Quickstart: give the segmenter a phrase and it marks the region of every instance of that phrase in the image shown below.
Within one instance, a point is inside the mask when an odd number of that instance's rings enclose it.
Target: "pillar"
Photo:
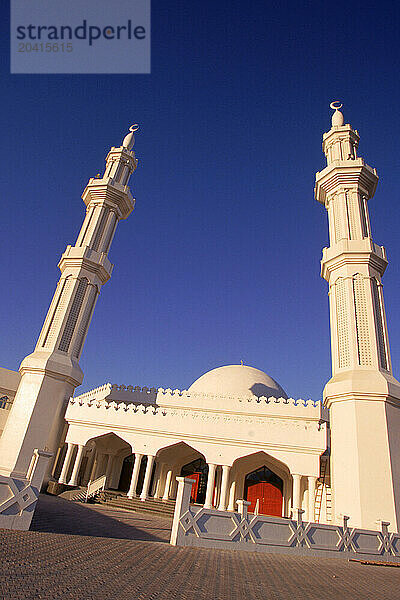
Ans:
[[[140,497],[141,500],[144,501],[147,499],[149,492],[150,483],[153,465],[154,464],[155,456],[149,455],[147,455],[147,462],[144,480],[143,484],[143,488]]]
[[[72,457],[72,455],[74,448],[74,444],[73,444],[69,442],[67,444],[67,450],[62,468],[59,479],[59,483],[67,484],[66,478],[68,473],[68,471]]]
[[[95,474],[97,470],[97,467],[99,459],[99,455],[96,449],[93,450],[94,454],[93,459],[91,466],[91,469],[89,473],[89,481],[93,481],[95,478]]]
[[[98,453],[97,456],[96,461],[96,465],[94,475],[94,480],[103,475],[103,465],[104,461],[105,453]]]
[[[218,509],[223,511],[226,510],[227,500],[228,485],[229,475],[231,467],[227,465],[222,465],[222,474],[220,494],[220,499]]]
[[[136,496],[136,490],[137,484],[140,468],[141,462],[143,455],[139,453],[135,453],[135,458],[129,490],[127,494],[128,498],[132,498]]]
[[[112,470],[114,458],[114,455],[108,453],[107,458],[107,463],[105,472],[106,478],[106,488],[109,488],[110,486]]]
[[[294,510],[297,509],[301,509],[301,480],[302,476],[299,474],[292,474],[293,480],[293,494],[292,507]]]
[[[84,445],[79,444],[78,447],[74,465],[70,480],[68,484],[69,485],[73,486],[77,486],[78,484],[78,477],[83,455]]]
[[[164,493],[162,497],[162,500],[167,500],[169,499],[169,495],[171,482],[173,472],[172,469],[169,469],[167,473],[165,482]]]
[[[82,482],[82,485],[87,485],[90,479],[92,473],[95,457],[95,450],[93,447],[88,453],[88,458],[86,467]]]
[[[162,487],[162,482],[164,477],[165,471],[166,466],[165,463],[161,463],[163,464],[159,465],[157,481],[154,497],[158,499],[161,498],[162,492],[161,485]]]
[[[215,474],[216,470],[216,465],[209,462],[208,467],[209,468],[208,475],[207,483],[206,496],[204,506],[204,508],[212,508],[212,504],[214,489]]]
[[[228,506],[227,510],[233,512],[235,511],[235,504],[236,486],[236,482],[234,479],[231,483],[229,494],[229,499]]]
[[[309,503],[308,516],[308,520],[312,522],[314,522],[315,516],[315,501],[316,487],[316,483],[317,477],[313,476],[308,476]]]
[[[56,456],[54,460],[52,469],[51,474],[53,478],[54,476],[57,468],[60,455],[60,454],[62,450],[62,446],[60,446],[57,451]]]

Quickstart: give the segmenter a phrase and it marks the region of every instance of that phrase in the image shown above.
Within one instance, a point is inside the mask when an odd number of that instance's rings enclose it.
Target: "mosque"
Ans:
[[[82,195],[87,212],[75,245],[67,247],[58,265],[62,273],[34,352],[25,358],[18,372],[0,369],[0,518],[8,480],[27,480],[36,463],[31,454],[46,454],[47,467],[43,472],[43,487],[56,492],[100,483],[104,487],[148,503],[154,498],[166,501],[176,498],[178,476],[189,476],[193,481],[190,502],[223,511],[234,511],[239,498],[249,501],[249,512],[288,518],[295,509],[303,509],[309,522],[338,524],[347,515],[351,526],[376,530],[378,520],[389,522],[391,531],[398,531],[400,515],[400,383],[393,377],[381,279],[388,263],[384,247],[374,244],[367,203],[374,195],[378,181],[377,172],[358,156],[359,133],[344,121],[340,103],[333,102],[332,128],[323,135],[323,149],[328,165],[316,175],[315,198],[328,212],[330,246],[322,251],[321,274],[329,286],[332,374],[324,389],[323,402],[289,398],[282,387],[262,370],[241,364],[220,366],[202,375],[186,390],[106,384],[76,397],[73,391],[83,378],[79,360],[101,286],[111,277],[112,266],[107,257],[118,222],[128,217],[136,204],[127,184],[137,165],[133,150],[135,125],[119,147],[110,148],[103,177],[90,179]]]

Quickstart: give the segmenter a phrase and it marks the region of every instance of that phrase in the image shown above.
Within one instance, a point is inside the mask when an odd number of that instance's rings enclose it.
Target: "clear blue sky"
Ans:
[[[57,263],[67,244],[73,244],[85,213],[80,195],[89,178],[102,170],[109,146],[118,145],[133,121],[141,124],[134,149],[141,162],[130,183],[138,205],[128,220],[119,224],[109,257],[116,269],[101,293],[80,363],[86,375],[81,392],[108,381],[126,384],[186,388],[204,372],[217,366],[241,362],[265,370],[293,396],[319,398],[330,373],[330,354],[327,285],[319,276],[321,251],[328,241],[326,210],[313,199],[314,173],[326,165],[321,150],[322,133],[330,128],[330,100],[342,100],[345,117],[361,134],[360,154],[377,169],[381,179],[370,209],[375,241],[386,246],[390,262],[384,281],[394,373],[400,376],[399,270],[400,266],[399,81],[399,4],[395,2],[290,2],[240,1],[198,2],[152,0],[152,75],[9,75],[8,12],[1,18],[1,191],[2,336],[0,365],[14,369],[34,347],[59,275]]]

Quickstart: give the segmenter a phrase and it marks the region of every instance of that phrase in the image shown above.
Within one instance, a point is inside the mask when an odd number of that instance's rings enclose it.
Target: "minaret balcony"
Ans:
[[[379,178],[375,169],[366,164],[362,158],[358,158],[353,160],[334,161],[324,169],[316,174],[315,195],[315,199],[326,206],[326,200],[329,195],[339,188],[345,189],[356,188],[368,198],[372,198],[375,192]]]
[[[109,261],[105,253],[93,250],[87,246],[82,247],[70,246],[69,244],[63,254],[58,265],[62,274],[67,268],[74,270],[78,269],[86,271],[88,275],[93,274],[99,278],[101,284],[106,283],[110,278],[112,273],[113,267],[112,263]]]
[[[344,267],[348,267],[350,277],[355,271],[355,267],[374,270],[382,276],[388,264],[385,248],[376,244],[369,238],[365,238],[362,240],[349,240],[345,239],[341,240],[329,248],[324,248],[321,263],[321,277],[328,281],[331,273],[336,270]]]
[[[120,183],[109,177],[102,178],[104,179],[91,178],[88,183],[82,195],[82,198],[86,205],[93,204],[103,204],[115,209],[118,213],[120,219],[125,219],[130,215],[134,208],[135,204],[135,200],[132,195],[128,186]]]

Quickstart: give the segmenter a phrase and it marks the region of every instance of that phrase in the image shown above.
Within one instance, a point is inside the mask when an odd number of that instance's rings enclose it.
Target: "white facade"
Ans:
[[[202,376],[187,391],[125,387],[109,384],[70,400],[66,413],[68,428],[66,440],[72,459],[75,446],[76,455],[60,478],[63,483],[78,484],[108,472],[108,487],[118,487],[123,459],[133,452],[137,458],[136,466],[145,455],[148,465],[156,464],[152,488],[143,486],[137,491],[135,478],[139,474],[133,469],[128,493],[131,497],[139,493],[144,500],[150,494],[167,499],[176,496],[176,480],[185,464],[202,458],[208,466],[208,474],[205,504],[235,509],[237,499],[243,497],[245,475],[264,465],[281,478],[283,483],[282,514],[288,516],[292,507],[314,511],[316,481],[320,474],[320,456],[326,449],[326,422],[321,418],[322,404],[308,401],[288,399],[280,386],[265,374],[257,369],[241,365],[231,365],[218,368]],[[86,462],[86,472],[79,464],[75,469],[78,475],[75,479],[70,476],[75,464],[95,450],[95,458]]]

